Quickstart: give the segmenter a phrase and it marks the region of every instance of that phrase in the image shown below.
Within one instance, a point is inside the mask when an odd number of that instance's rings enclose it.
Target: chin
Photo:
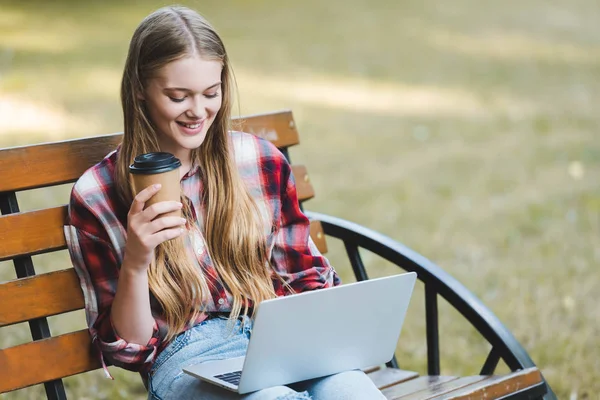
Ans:
[[[180,140],[179,143],[180,146],[189,150],[193,150],[199,148],[204,142],[206,135],[202,134],[195,137],[189,138],[181,138],[184,140]]]

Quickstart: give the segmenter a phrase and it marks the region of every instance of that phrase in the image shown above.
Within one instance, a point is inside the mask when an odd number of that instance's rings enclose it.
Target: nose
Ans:
[[[193,102],[191,102],[190,108],[186,111],[186,115],[188,118],[195,119],[204,119],[207,115],[207,111],[205,105],[204,105],[202,100],[196,97]]]

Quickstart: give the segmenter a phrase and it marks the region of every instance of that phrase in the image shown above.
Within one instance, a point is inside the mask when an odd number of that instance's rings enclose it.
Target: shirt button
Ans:
[[[218,301],[218,304],[223,305],[225,302],[226,301],[222,298],[221,297]]]
[[[199,248],[198,247],[197,252],[200,256],[202,254],[202,250],[203,249]]]

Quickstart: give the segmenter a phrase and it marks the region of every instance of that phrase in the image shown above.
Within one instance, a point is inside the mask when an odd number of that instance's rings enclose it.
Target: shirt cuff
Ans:
[[[97,332],[95,339],[102,354],[102,363],[104,368],[105,364],[104,359],[114,365],[132,371],[139,372],[146,364],[154,362],[161,339],[159,335],[159,328],[155,319],[154,322],[152,335],[148,343],[144,345],[128,342],[117,334],[111,317],[109,317],[110,332]]]

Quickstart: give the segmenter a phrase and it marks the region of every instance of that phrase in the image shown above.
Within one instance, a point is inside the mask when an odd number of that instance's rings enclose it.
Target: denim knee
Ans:
[[[385,400],[385,397],[369,377],[363,371],[357,370],[352,370],[320,378],[310,380],[291,385],[294,388],[298,390],[305,390],[315,399],[361,400],[366,399],[372,400],[379,399]]]
[[[297,392],[287,386],[276,386],[267,388],[248,394],[243,397],[244,400],[310,400],[311,398],[307,392]]]

